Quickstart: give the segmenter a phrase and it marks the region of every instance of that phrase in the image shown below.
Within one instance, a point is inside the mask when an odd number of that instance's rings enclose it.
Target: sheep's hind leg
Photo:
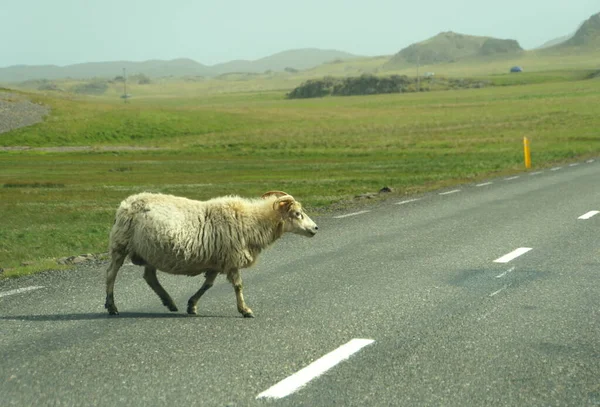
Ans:
[[[246,304],[244,300],[243,293],[243,285],[241,276],[239,270],[235,270],[232,272],[228,273],[227,278],[232,284],[234,288],[236,297],[238,311],[246,318],[254,318],[254,315],[252,311]]]
[[[199,290],[190,298],[188,302],[187,313],[191,315],[197,315],[197,304],[200,298],[208,289],[212,287],[217,276],[219,274],[218,271],[207,271],[205,274],[205,280],[203,284]]]
[[[108,311],[110,315],[118,315],[118,310],[114,302],[114,285],[118,271],[123,264],[126,257],[126,254],[121,253],[117,251],[112,251],[111,256],[111,262],[107,270],[106,277],[106,298],[105,307]]]
[[[158,281],[156,271],[158,271],[154,267],[147,265],[145,268],[143,277],[148,284],[153,290],[160,298],[162,302],[169,310],[174,312],[178,311],[178,310],[173,300],[170,296]]]

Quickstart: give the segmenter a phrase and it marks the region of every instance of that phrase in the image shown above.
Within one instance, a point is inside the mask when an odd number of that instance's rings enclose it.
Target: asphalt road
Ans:
[[[198,318],[185,315],[186,300],[200,285],[203,279],[158,275],[182,311],[170,314],[141,277],[141,267],[124,266],[117,279],[115,295],[121,316],[109,318],[103,308],[105,265],[82,266],[73,271],[49,273],[0,282],[0,405],[7,406],[51,405],[138,406],[184,405],[189,406],[587,406],[600,405],[600,215],[590,211],[600,211],[600,160],[507,178],[414,197],[414,202],[389,201],[352,216],[316,218],[321,232],[313,239],[288,235],[265,252],[254,268],[244,271],[245,297],[257,318],[245,320],[237,313],[233,289],[222,276],[200,301]],[[305,385],[280,398],[258,396],[289,376],[294,383],[300,370],[356,338],[373,340],[368,345],[331,363],[329,371],[307,374]],[[508,260],[502,257],[523,247]]]

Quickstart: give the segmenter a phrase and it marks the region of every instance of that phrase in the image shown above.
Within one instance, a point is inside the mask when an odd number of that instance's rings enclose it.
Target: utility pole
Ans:
[[[123,68],[123,73],[124,91],[123,97],[124,99],[124,103],[127,103],[127,96],[126,83],[127,79],[126,74],[126,68]]]
[[[420,92],[420,77],[419,73],[420,61],[420,53],[418,53],[417,56],[417,92]]]

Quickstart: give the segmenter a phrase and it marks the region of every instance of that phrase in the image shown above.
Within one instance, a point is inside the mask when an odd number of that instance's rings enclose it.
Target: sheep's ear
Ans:
[[[295,199],[290,195],[285,195],[281,197],[280,197],[274,202],[273,207],[276,210],[288,210],[290,206],[294,203],[295,203]]]
[[[262,199],[265,199],[273,195],[279,198],[280,197],[288,195],[290,195],[285,192],[281,191],[268,191],[261,196]]]

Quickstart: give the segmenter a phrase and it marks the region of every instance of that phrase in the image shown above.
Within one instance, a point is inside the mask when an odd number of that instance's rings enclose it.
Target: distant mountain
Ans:
[[[176,76],[196,75],[203,76],[212,73],[208,67],[190,59],[176,59],[171,61],[157,60],[152,60],[141,62],[122,61],[85,63],[70,65],[62,67],[54,65],[28,66],[20,65],[0,69],[0,82],[19,82],[28,80],[47,79],[51,80],[68,78],[81,79],[96,77],[111,78],[123,74],[124,67],[128,75],[142,73],[151,77],[167,76],[171,75]]]
[[[309,69],[322,64],[336,60],[341,60],[356,59],[361,57],[346,52],[334,50],[326,50],[311,48],[299,49],[285,51],[253,61],[245,60],[236,60],[220,64],[214,65],[211,68],[215,73],[220,74],[235,72],[246,72],[261,73],[269,70],[274,71],[282,71],[288,68],[299,70]]]
[[[128,75],[143,74],[150,77],[180,76],[213,76],[226,73],[239,72],[249,72],[282,71],[287,68],[301,70],[314,67],[323,63],[338,60],[355,59],[360,57],[342,51],[314,49],[296,49],[282,52],[253,61],[233,61],[212,66],[207,66],[190,59],[160,60],[151,60],[142,62],[120,61],[83,63],[61,67],[54,65],[41,65],[37,66],[17,65],[0,69],[0,82],[20,82],[30,80],[46,79],[51,80],[69,78],[78,79],[97,78],[113,78],[123,73],[124,67]]]
[[[600,49],[600,13],[598,13],[593,15],[587,20],[583,22],[583,23],[571,38],[561,44],[557,45],[560,47],[589,47],[597,49]]]
[[[466,58],[480,56],[487,56],[501,54],[512,54],[517,53],[523,50],[516,40],[506,40],[489,37],[468,35],[451,32],[443,32],[435,36],[424,41],[410,45],[394,55],[384,67],[386,69],[392,69],[395,67],[410,64],[419,64],[424,65],[451,62]]]
[[[582,26],[585,23],[584,22],[580,23],[576,30],[571,33],[570,34],[555,38],[551,40],[547,41],[541,45],[533,49],[538,49],[538,50],[547,48],[555,46],[563,43],[572,38],[575,34]]]
[[[543,49],[551,47],[557,45],[561,44],[574,36],[574,33],[571,34],[563,36],[550,40],[535,48],[536,49]]]

